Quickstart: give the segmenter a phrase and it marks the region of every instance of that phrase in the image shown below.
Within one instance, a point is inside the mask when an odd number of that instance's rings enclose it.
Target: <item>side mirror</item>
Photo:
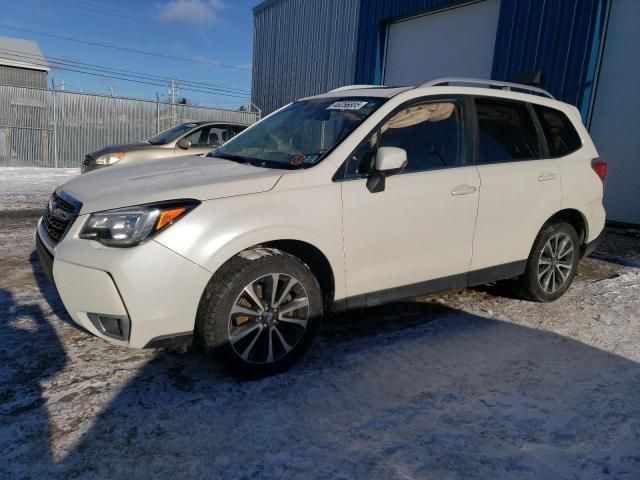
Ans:
[[[177,142],[177,146],[182,149],[187,150],[191,147],[192,144],[191,141],[186,138],[182,138]]]
[[[375,171],[367,178],[367,188],[372,193],[377,193],[385,190],[385,177],[391,175],[401,173],[406,166],[407,162],[407,155],[404,149],[393,147],[380,147],[376,153],[375,164]]]

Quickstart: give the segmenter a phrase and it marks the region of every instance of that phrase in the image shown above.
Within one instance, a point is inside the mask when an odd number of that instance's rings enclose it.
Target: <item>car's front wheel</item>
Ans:
[[[203,347],[235,372],[247,376],[260,377],[280,372],[288,368],[305,353],[317,331],[322,317],[322,293],[317,280],[308,267],[297,258],[276,249],[259,247],[242,252],[224,265],[214,276],[205,290],[198,309],[197,328],[197,337]]]
[[[546,224],[540,231],[535,241],[527,263],[525,272],[516,282],[516,292],[527,299],[540,302],[548,302],[556,300],[566,292],[575,277],[580,256],[580,247],[577,233],[571,225],[565,222],[559,221]]]

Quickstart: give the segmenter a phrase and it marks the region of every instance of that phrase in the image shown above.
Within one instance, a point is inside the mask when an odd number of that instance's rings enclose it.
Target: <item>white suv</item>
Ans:
[[[305,352],[326,313],[364,307],[414,296],[512,278],[519,294],[534,301],[554,301],[570,287],[579,259],[592,250],[604,227],[603,184],[607,166],[599,157],[575,107],[554,100],[546,91],[521,85],[463,79],[440,79],[414,88],[346,87],[295,102],[269,115],[206,157],[184,157],[104,170],[72,180],[57,190],[37,228],[37,245],[44,268],[48,270],[72,319],[92,333],[116,344],[134,347],[158,346],[178,337],[192,337],[239,373],[262,375],[282,371]]]

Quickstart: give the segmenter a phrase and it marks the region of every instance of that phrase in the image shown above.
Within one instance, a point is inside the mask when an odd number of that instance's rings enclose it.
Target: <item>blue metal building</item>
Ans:
[[[296,99],[348,84],[415,84],[439,76],[464,76],[516,81],[539,74],[540,84],[557,98],[578,107],[601,153],[610,161],[611,171],[607,186],[606,204],[611,220],[640,224],[640,140],[630,126],[638,124],[636,112],[640,111],[640,40],[640,0],[266,0],[254,8],[253,102],[266,113]]]

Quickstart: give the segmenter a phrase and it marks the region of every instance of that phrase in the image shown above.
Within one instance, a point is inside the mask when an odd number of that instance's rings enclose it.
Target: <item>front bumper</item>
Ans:
[[[94,241],[79,239],[78,234],[87,216],[77,218],[62,241],[54,247],[48,241],[39,221],[36,236],[36,245],[42,268],[55,285],[68,313],[75,322],[97,336],[116,344],[139,348],[152,344],[158,339],[192,333],[200,297],[211,276],[211,273],[151,239],[133,248],[108,248]],[[127,319],[128,338],[117,339],[96,324],[96,315]]]

